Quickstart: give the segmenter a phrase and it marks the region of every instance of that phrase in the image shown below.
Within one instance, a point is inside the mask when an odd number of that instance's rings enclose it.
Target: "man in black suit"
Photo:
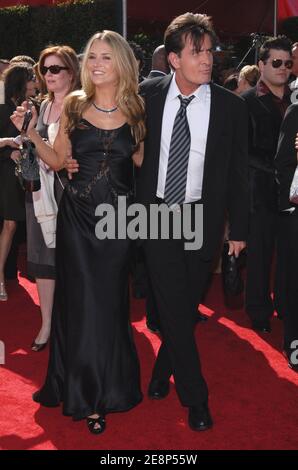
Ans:
[[[298,371],[297,353],[298,345],[298,250],[297,246],[298,234],[298,210],[297,199],[295,204],[290,202],[289,198],[291,185],[297,166],[297,152],[294,147],[294,142],[298,128],[298,104],[292,104],[288,109],[282,124],[275,163],[279,187],[279,231],[279,235],[278,239],[280,260],[279,266],[283,273],[285,297],[284,324],[284,332],[283,351],[288,360],[288,366],[297,373]]]
[[[277,233],[277,187],[275,178],[274,163],[281,123],[287,108],[290,104],[290,90],[287,84],[291,71],[293,63],[291,56],[291,44],[288,38],[284,37],[271,38],[264,42],[259,52],[259,67],[261,74],[260,78],[256,86],[242,95],[247,104],[249,113],[249,166],[250,200],[249,230],[247,244],[246,310],[252,322],[253,328],[262,332],[271,332],[270,320],[275,308],[282,317],[284,313],[284,305],[285,299],[283,285],[283,272],[279,266],[280,256],[277,250],[277,258],[274,304],[272,300],[270,283],[272,262]]]
[[[247,111],[242,99],[216,85],[210,84],[213,60],[212,52],[215,36],[210,20],[206,15],[187,13],[174,19],[167,29],[165,35],[165,46],[171,66],[175,71],[174,75],[145,81],[141,86],[141,93],[145,99],[147,132],[144,157],[138,180],[138,201],[148,207],[152,204],[167,203],[173,210],[182,211],[186,205],[191,211],[193,218],[199,203],[203,205],[203,246],[199,249],[190,251],[185,248],[185,238],[149,239],[144,241],[144,249],[161,322],[162,342],[155,364],[148,392],[150,398],[162,399],[169,393],[169,378],[173,372],[177,392],[182,405],[189,408],[189,425],[193,430],[202,431],[212,427],[212,420],[208,406],[208,390],[202,372],[194,334],[194,314],[205,286],[213,258],[221,243],[226,212],[228,216],[230,231],[230,252],[238,256],[245,244],[247,229],[248,203],[247,178]]]

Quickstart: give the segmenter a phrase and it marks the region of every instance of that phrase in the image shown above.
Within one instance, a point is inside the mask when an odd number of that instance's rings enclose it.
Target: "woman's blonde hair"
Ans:
[[[68,69],[68,73],[72,76],[70,86],[68,93],[80,87],[80,81],[79,77],[80,73],[80,67],[78,59],[75,51],[71,47],[64,45],[57,45],[55,46],[49,46],[42,51],[40,55],[38,63],[37,72],[38,77],[41,82],[43,89],[46,89],[46,83],[44,77],[41,72],[41,67],[43,67],[47,57],[53,55],[57,56]],[[53,92],[49,91],[48,96],[49,100],[53,100],[54,96]]]
[[[239,76],[239,80],[244,79],[248,82],[251,87],[255,86],[260,77],[260,73],[259,69],[257,65],[245,65],[240,71]]]
[[[144,112],[144,103],[142,99],[138,94],[138,66],[132,50],[126,40],[119,34],[113,31],[105,30],[93,35],[88,42],[84,52],[84,56],[81,68],[81,76],[82,90],[71,94],[65,102],[65,112],[68,122],[66,128],[68,134],[79,122],[83,113],[90,105],[93,102],[95,94],[95,86],[91,79],[90,74],[87,68],[87,64],[90,49],[96,40],[105,41],[110,47],[112,51],[112,59],[118,78],[118,84],[116,98],[117,105],[127,119],[128,124],[132,127],[132,131],[137,145],[144,139],[145,135]]]

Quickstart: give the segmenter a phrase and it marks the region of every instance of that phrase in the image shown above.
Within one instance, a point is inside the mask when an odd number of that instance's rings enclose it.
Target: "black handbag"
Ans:
[[[28,110],[25,115],[23,125],[21,131],[21,144],[19,148],[21,155],[16,165],[15,172],[23,189],[30,192],[38,191],[40,188],[40,183],[39,166],[36,152],[34,144],[29,140],[25,136],[29,123],[32,117],[32,114],[30,110]]]
[[[231,295],[235,296],[241,294],[244,289],[244,282],[241,275],[241,269],[244,265],[245,254],[242,251],[237,259],[234,255],[229,255],[229,243],[225,241],[222,254],[222,276],[224,293],[227,295]]]

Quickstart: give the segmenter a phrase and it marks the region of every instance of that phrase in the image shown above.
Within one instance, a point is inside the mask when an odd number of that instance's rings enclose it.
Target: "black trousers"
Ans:
[[[275,246],[277,229],[276,227],[277,221],[277,213],[264,208],[261,208],[250,215],[249,224],[249,231],[247,245],[247,267],[246,290],[246,310],[251,320],[260,322],[268,320],[273,314],[274,310],[274,305],[271,296],[271,291],[270,284],[272,263]]]
[[[202,373],[199,355],[194,335],[195,324],[194,319],[194,314],[210,274],[211,263],[200,260],[199,251],[188,251],[184,249],[184,240],[160,240],[148,240],[144,242],[144,247],[148,269],[158,310],[161,325],[162,343],[153,370],[152,379],[167,380],[173,372],[177,393],[183,406],[198,406],[208,400],[208,389]]]
[[[142,246],[135,246],[134,248],[133,261],[131,271],[132,283],[133,295],[138,298],[139,297],[146,297],[146,314],[147,322],[155,325],[159,328],[159,320],[158,311],[148,271],[146,264],[144,251]]]
[[[279,268],[283,274],[283,284],[285,292],[284,299],[285,304],[284,307],[284,348],[288,353],[292,353],[291,344],[294,340],[298,340],[298,212],[296,208],[295,213],[282,213],[279,217],[278,237],[279,253],[280,251]]]

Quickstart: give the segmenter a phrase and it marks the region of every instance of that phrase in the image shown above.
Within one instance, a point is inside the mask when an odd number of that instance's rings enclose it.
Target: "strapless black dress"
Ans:
[[[129,316],[129,300],[128,281],[131,251],[131,242],[127,239],[98,239],[95,234],[95,226],[99,219],[95,214],[96,207],[102,203],[112,204],[117,213],[117,195],[126,196],[128,205],[132,199],[134,181],[132,156],[134,149],[134,142],[129,125],[125,124],[120,128],[108,131],[96,128],[83,118],[79,125],[71,134],[73,157],[79,161],[80,169],[66,187],[59,208],[57,224],[56,262],[57,276],[50,345],[50,356],[46,380],[41,390],[35,394],[34,399],[45,406],[56,406],[63,402],[63,413],[77,419],[81,419],[93,413],[107,413],[127,410],[138,404],[141,400],[139,361],[133,339]]]

